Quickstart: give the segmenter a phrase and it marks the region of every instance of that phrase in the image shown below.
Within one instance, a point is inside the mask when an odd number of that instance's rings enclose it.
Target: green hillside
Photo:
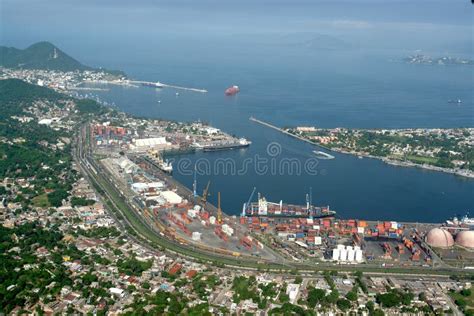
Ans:
[[[38,42],[22,50],[12,47],[0,46],[0,66],[8,68],[37,69],[64,71],[73,71],[77,70],[81,71],[88,70],[100,70],[82,64],[49,42]],[[103,70],[111,74],[118,75],[124,75],[124,72],[116,71]]]

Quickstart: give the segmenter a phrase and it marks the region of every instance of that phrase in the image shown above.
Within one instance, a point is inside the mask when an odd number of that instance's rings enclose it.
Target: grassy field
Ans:
[[[433,165],[437,163],[438,161],[438,159],[433,157],[419,156],[409,155],[405,158],[408,160],[415,163],[422,164],[428,164]]]
[[[35,207],[39,207],[43,208],[50,207],[50,202],[49,204],[48,198],[46,193],[43,194],[38,196],[37,196],[32,199],[33,204]]]

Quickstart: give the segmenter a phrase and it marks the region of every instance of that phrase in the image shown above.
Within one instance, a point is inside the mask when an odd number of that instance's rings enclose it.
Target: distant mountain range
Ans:
[[[12,47],[0,46],[0,66],[8,68],[37,69],[62,71],[66,72],[79,70],[80,71],[90,70],[99,71],[101,70],[111,74],[124,76],[124,72],[90,67],[83,64],[71,57],[51,43],[49,42],[38,42],[24,49],[19,49]]]
[[[329,35],[312,32],[292,32],[281,35],[281,41],[287,45],[294,45],[303,46],[311,49],[320,50],[341,50],[351,48],[352,46],[351,44],[337,37]]]

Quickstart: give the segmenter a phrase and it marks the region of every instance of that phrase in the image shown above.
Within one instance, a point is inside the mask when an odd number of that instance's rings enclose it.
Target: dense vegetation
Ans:
[[[376,295],[376,300],[381,306],[386,308],[390,308],[402,305],[409,306],[414,298],[414,294],[408,291],[393,289],[386,293],[380,294],[380,293]]]
[[[44,87],[33,85],[17,79],[0,80],[0,102],[2,106],[0,110],[0,178],[18,178],[28,180],[29,187],[17,192],[13,202],[20,202],[24,208],[31,204],[42,207],[61,206],[63,201],[68,198],[69,193],[76,178],[76,171],[71,170],[70,140],[72,135],[70,131],[62,129],[58,130],[45,125],[38,124],[37,118],[30,112],[35,110],[45,114],[52,109],[63,109],[66,104],[75,105],[79,110],[78,114],[70,113],[72,122],[83,120],[86,115],[96,115],[108,111],[105,107],[92,100],[77,100]],[[88,205],[92,202],[74,198],[73,205]],[[11,117],[23,117],[24,115],[33,119],[28,122],[21,122]],[[3,194],[9,195],[11,193],[7,187]]]
[[[17,306],[23,306],[28,303],[35,303],[40,297],[44,297],[48,294],[55,295],[66,285],[72,286],[72,281],[65,267],[40,258],[37,253],[38,249],[42,247],[57,254],[59,263],[62,262],[62,255],[68,254],[73,258],[81,258],[84,254],[73,247],[62,242],[63,235],[54,227],[47,230],[35,223],[29,223],[10,229],[0,226],[0,313],[7,313]]]

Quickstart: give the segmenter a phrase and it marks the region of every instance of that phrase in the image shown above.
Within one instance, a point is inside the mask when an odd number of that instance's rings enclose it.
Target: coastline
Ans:
[[[419,164],[411,162],[404,161],[392,159],[385,157],[374,156],[369,154],[358,152],[348,151],[338,148],[332,148],[318,143],[310,140],[301,136],[291,133],[287,131],[282,128],[278,127],[267,122],[262,121],[254,117],[250,117],[249,120],[276,130],[282,133],[295,138],[301,140],[329,151],[345,154],[367,158],[376,159],[380,160],[390,165],[402,167],[414,167],[427,170],[440,172],[452,174],[463,177],[467,178],[474,179],[474,172],[472,172],[450,168],[445,168],[424,164]]]

